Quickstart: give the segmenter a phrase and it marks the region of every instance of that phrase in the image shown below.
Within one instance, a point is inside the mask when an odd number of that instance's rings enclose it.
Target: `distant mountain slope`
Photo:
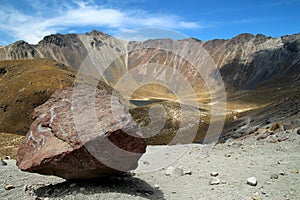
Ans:
[[[148,62],[153,63],[168,64],[177,69],[182,65],[187,66],[180,71],[186,75],[191,69],[185,58],[178,58],[178,55],[172,54],[165,51],[159,50],[159,46],[168,47],[169,52],[176,52],[176,49],[184,48],[192,52],[201,51],[202,46],[209,53],[220,70],[223,78],[228,85],[235,89],[249,89],[277,74],[287,74],[299,67],[300,59],[300,34],[291,35],[278,38],[272,38],[259,34],[255,36],[250,34],[241,34],[229,40],[222,40],[218,39],[205,42],[195,39],[187,39],[179,41],[175,41],[168,39],[149,40],[144,42],[130,42],[120,41],[110,36],[98,31],[93,31],[86,34],[68,34],[66,35],[58,34],[47,36],[36,45],[31,45],[23,41],[19,41],[5,47],[0,47],[0,60],[28,59],[45,58],[61,62],[76,69],[79,68],[84,60],[91,51],[100,52],[100,55],[105,55],[104,51],[108,51],[110,55],[116,56],[118,60],[113,63],[111,68],[106,73],[107,82],[114,85],[123,74],[134,67]],[[161,75],[166,72],[160,71]]]

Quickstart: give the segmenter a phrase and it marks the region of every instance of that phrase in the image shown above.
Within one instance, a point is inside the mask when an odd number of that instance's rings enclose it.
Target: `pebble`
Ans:
[[[0,166],[6,166],[8,164],[6,162],[1,159],[0,162]]]
[[[23,191],[26,193],[29,189],[30,188],[29,185],[25,184],[23,188]]]
[[[216,185],[220,184],[220,179],[216,177],[212,177],[209,182],[210,185]]]
[[[165,173],[167,176],[178,177],[183,176],[184,174],[183,170],[182,168],[170,166],[171,167],[168,167]]]
[[[160,188],[158,184],[155,184],[154,187],[155,189],[159,189]]]
[[[185,170],[184,175],[192,175],[192,171],[190,170],[186,171]]]
[[[5,188],[5,190],[10,190],[15,188],[15,186],[11,185],[6,185]]]
[[[3,159],[7,160],[11,160],[11,157],[9,156],[5,156],[5,158]]]
[[[218,172],[211,172],[210,175],[214,177],[218,176],[219,175]]]
[[[262,189],[264,188],[261,188],[261,192],[263,195],[267,195],[267,193]]]
[[[278,173],[280,174],[278,175],[284,176],[286,174],[282,171]]]
[[[247,184],[252,186],[256,186],[257,184],[257,179],[254,177],[249,177],[251,178],[247,178]]]
[[[81,188],[78,190],[82,193],[86,192],[85,191],[85,188]]]
[[[230,153],[226,153],[225,156],[226,157],[231,157],[231,154]]]
[[[146,161],[143,161],[143,164],[148,165],[146,166],[150,165],[150,163]]]
[[[258,194],[254,194],[254,197],[253,195],[252,200],[262,200],[262,199]]]
[[[288,137],[286,136],[284,136],[278,139],[278,142],[282,142],[288,139]]]
[[[72,183],[72,185],[71,183],[69,187],[72,188],[76,187],[78,185],[76,183]]]
[[[279,178],[277,174],[271,174],[271,179],[278,179]]]

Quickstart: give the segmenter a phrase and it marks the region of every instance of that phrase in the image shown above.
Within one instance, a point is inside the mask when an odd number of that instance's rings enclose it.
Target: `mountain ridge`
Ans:
[[[57,61],[78,70],[90,52],[95,50],[103,54],[103,50],[119,56],[116,64],[118,70],[124,73],[134,66],[142,65],[145,60],[140,57],[149,57],[148,62],[155,63],[152,58],[159,57],[160,63],[171,64],[178,68],[179,63],[172,63],[177,60],[167,56],[166,53],[158,53],[154,51],[137,49],[155,45],[159,48],[160,43],[174,51],[174,48],[189,48],[198,51],[204,50],[208,52],[215,64],[220,70],[223,80],[236,90],[253,88],[260,83],[267,80],[278,73],[284,73],[291,72],[300,65],[300,33],[291,35],[286,35],[278,38],[274,38],[260,34],[255,35],[247,33],[240,34],[230,39],[218,39],[203,41],[196,38],[188,38],[180,40],[162,39],[152,39],[141,42],[135,41],[124,42],[97,30],[84,34],[54,34],[44,37],[37,45],[31,45],[24,41],[17,41],[14,43],[0,48],[0,60],[8,60],[31,59],[44,58]],[[112,85],[116,83],[120,75],[115,72],[110,72],[110,76],[107,81]],[[171,63],[164,63],[168,60],[172,60]],[[128,53],[128,59],[124,54]]]

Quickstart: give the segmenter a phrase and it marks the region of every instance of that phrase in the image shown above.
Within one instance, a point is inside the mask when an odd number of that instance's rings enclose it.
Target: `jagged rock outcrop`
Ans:
[[[139,129],[126,108],[117,97],[110,95],[107,91],[97,89],[93,86],[84,84],[56,91],[46,103],[36,108],[33,116],[34,120],[24,140],[18,149],[17,164],[19,168],[26,171],[58,176],[68,179],[87,179],[105,176],[115,175],[126,171],[135,169],[137,166],[137,162],[147,148],[143,138],[141,138]],[[95,112],[95,121],[93,121],[93,112]]]
[[[227,82],[232,84],[236,89],[250,89],[256,86],[257,84],[270,78],[274,75],[280,73],[288,73],[296,69],[300,62],[300,55],[296,49],[300,47],[294,44],[294,50],[292,50],[291,44],[297,43],[300,39],[300,34],[296,34],[291,36],[286,36],[279,38],[271,38],[260,34],[255,36],[250,34],[242,34],[230,40],[215,40],[204,43],[203,46],[212,56],[216,64],[220,69],[223,79]]]

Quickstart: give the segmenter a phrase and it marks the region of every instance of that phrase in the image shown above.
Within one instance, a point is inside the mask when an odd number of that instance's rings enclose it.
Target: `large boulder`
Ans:
[[[139,159],[145,151],[146,144],[140,133],[139,129],[129,113],[127,108],[121,102],[119,98],[110,94],[104,90],[100,90],[92,86],[86,85],[80,85],[73,88],[67,88],[56,91],[47,102],[40,106],[35,108],[33,116],[34,120],[27,134],[25,139],[21,144],[18,150],[17,161],[17,165],[21,170],[43,174],[60,176],[66,179],[86,179],[114,175],[136,168]]]

